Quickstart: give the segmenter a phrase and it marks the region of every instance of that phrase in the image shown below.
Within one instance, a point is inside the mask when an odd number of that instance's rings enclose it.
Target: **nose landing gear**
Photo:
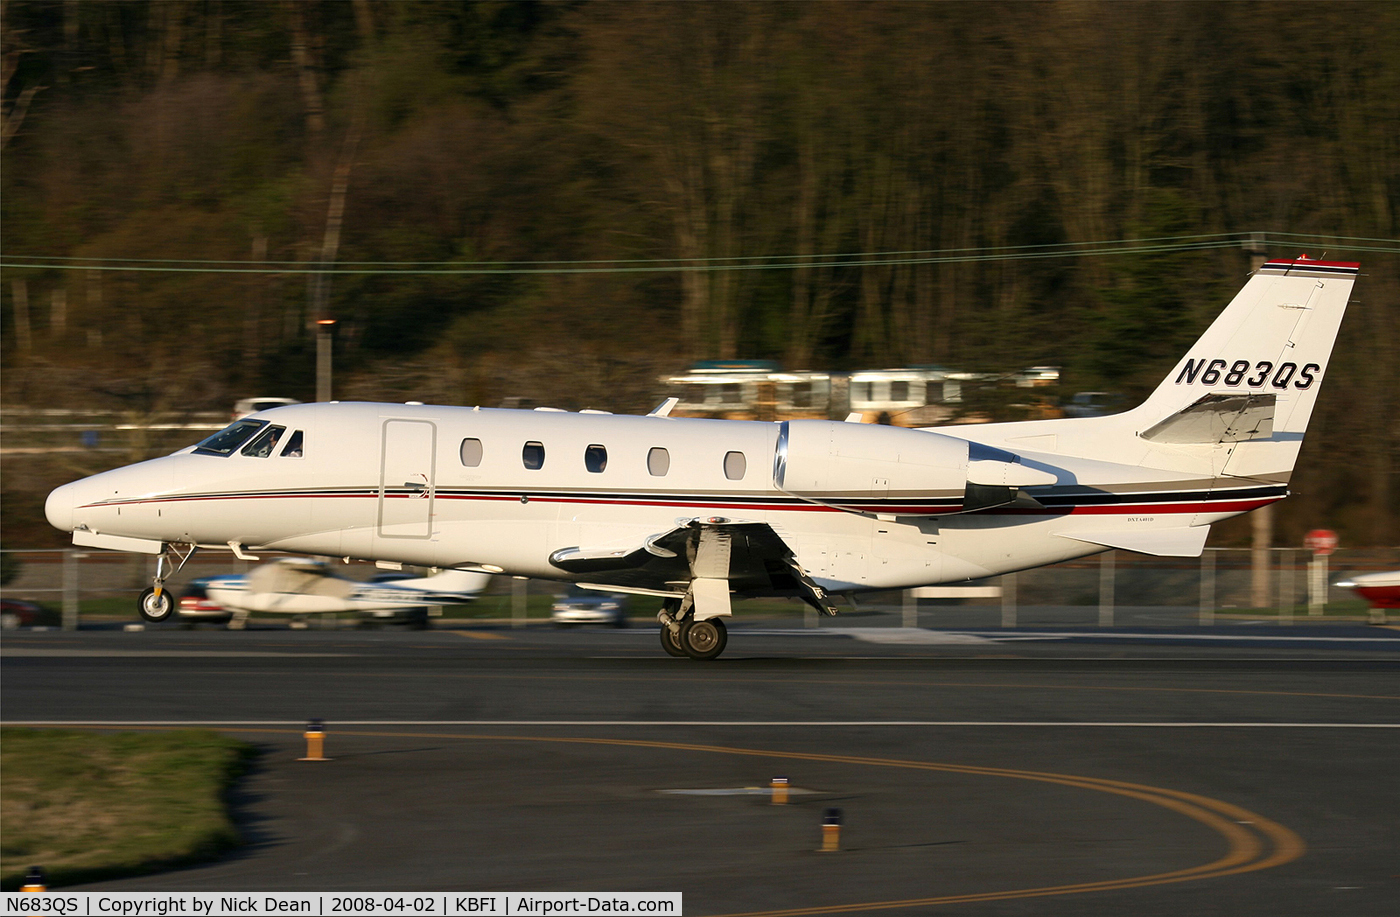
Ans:
[[[141,618],[148,622],[157,623],[170,619],[175,609],[175,600],[171,592],[158,585],[147,588],[142,592],[138,601],[138,608]]]
[[[153,578],[153,585],[142,592],[137,603],[139,614],[144,621],[158,623],[171,619],[176,609],[176,599],[170,591],[164,588],[164,582],[168,575],[179,572],[185,564],[199,549],[194,545],[189,545],[182,555],[179,545],[173,544],[165,544],[165,551],[157,556],[156,572]],[[173,570],[167,572],[167,553],[171,555],[178,561]]]

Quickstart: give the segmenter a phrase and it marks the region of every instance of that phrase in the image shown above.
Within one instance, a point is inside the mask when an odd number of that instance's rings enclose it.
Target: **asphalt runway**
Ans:
[[[7,632],[0,650],[0,709],[5,723],[82,723],[84,728],[215,727],[255,742],[263,752],[234,802],[250,844],[228,858],[198,868],[87,887],[131,891],[683,891],[686,914],[825,913],[1394,915],[1400,896],[1400,793],[1394,784],[1400,741],[1400,630],[1355,626],[1186,628],[1170,632],[1064,630],[946,631],[877,627],[798,629],[738,625],[722,658],[706,664],[663,656],[654,629],[554,631],[480,626],[420,633],[320,630]],[[306,718],[327,720],[326,762],[300,762]],[[824,812],[842,810],[841,851],[820,853]],[[790,804],[771,805],[768,788],[775,775],[790,779]]]

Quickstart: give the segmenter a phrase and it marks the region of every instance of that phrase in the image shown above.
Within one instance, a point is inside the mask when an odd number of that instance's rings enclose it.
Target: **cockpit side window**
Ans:
[[[235,422],[221,431],[207,438],[196,446],[193,453],[226,457],[230,455],[267,425],[267,421],[243,419]]]
[[[286,427],[273,425],[268,427],[241,450],[243,455],[260,458],[266,458],[273,454],[280,442],[282,435],[286,431]]]
[[[293,457],[298,458],[303,457],[303,431],[297,429],[288,438],[286,444],[280,453],[280,457]]]

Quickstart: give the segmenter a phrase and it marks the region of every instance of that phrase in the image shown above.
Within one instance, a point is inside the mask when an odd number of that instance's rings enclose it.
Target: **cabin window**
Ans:
[[[251,441],[242,450],[243,455],[260,458],[266,458],[274,453],[286,428],[274,425],[270,426]]]
[[[889,400],[893,402],[901,402],[909,400],[909,383],[906,381],[894,381],[890,383],[890,393]]]
[[[585,449],[585,465],[588,472],[599,473],[603,472],[607,464],[607,451],[604,445],[592,444]]]
[[[461,443],[459,451],[461,464],[466,467],[479,467],[483,454],[482,442],[476,438],[464,438]]]
[[[286,444],[280,453],[280,457],[294,457],[298,458],[303,457],[303,431],[297,429],[288,438]]]
[[[527,469],[536,470],[542,468],[545,460],[545,450],[542,443],[535,441],[525,443],[522,452],[522,462]]]
[[[268,424],[264,420],[240,420],[200,442],[194,450],[196,454],[223,456],[230,455]]]
[[[723,466],[726,478],[733,480],[741,480],[746,472],[746,459],[742,452],[732,451],[725,454]]]
[[[790,397],[790,403],[795,407],[809,407],[812,403],[812,386],[811,382],[799,382],[791,384]]]
[[[667,449],[660,447],[654,447],[649,450],[647,458],[647,466],[649,473],[653,476],[663,476],[667,474],[669,469],[669,453]]]

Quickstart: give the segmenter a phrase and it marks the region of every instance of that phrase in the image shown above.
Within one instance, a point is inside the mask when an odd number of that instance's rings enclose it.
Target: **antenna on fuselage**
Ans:
[[[665,417],[669,416],[672,409],[678,404],[680,399],[677,397],[669,397],[645,416]]]

